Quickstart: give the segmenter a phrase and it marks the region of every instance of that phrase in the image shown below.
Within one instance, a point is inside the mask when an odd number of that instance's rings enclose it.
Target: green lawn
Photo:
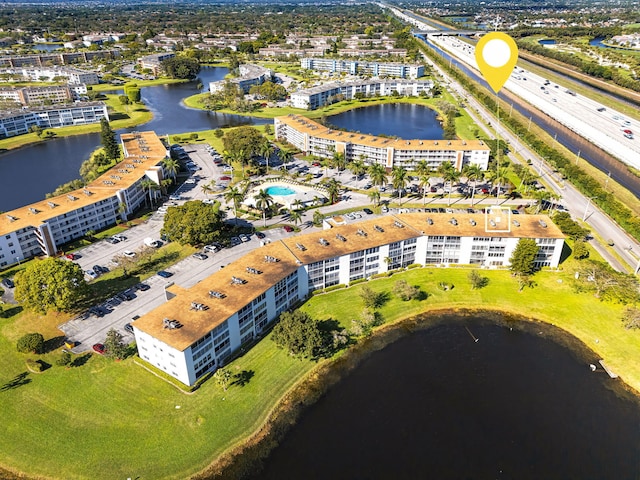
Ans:
[[[192,395],[185,395],[136,364],[132,358],[119,362],[88,354],[85,365],[68,368],[54,366],[41,374],[28,374],[24,385],[8,388],[8,383],[25,370],[24,355],[15,352],[15,340],[26,332],[40,330],[47,339],[60,334],[55,327],[65,320],[60,317],[41,318],[26,312],[0,325],[0,361],[3,366],[0,382],[0,407],[4,411],[3,434],[0,439],[3,466],[30,474],[58,478],[94,478],[99,471],[101,478],[184,478],[204,468],[224,451],[259,427],[284,393],[313,367],[312,363],[291,358],[266,338],[229,366],[233,373],[249,372],[250,382],[242,387],[235,385],[224,393],[210,380]],[[542,272],[536,275],[537,287],[518,292],[516,283],[506,271],[482,271],[490,280],[489,286],[480,290],[471,290],[467,278],[469,270],[461,268],[418,268],[392,277],[370,281],[368,285],[379,291],[391,291],[395,282],[402,277],[429,294],[427,300],[402,302],[392,296],[380,310],[387,323],[437,309],[464,308],[500,309],[555,324],[580,338],[602,358],[634,388],[640,388],[639,333],[625,330],[619,320],[622,306],[600,302],[589,294],[575,294],[570,273]],[[346,327],[362,308],[358,293],[360,286],[312,297],[302,308],[319,318],[335,318]],[[447,292],[437,289],[440,281],[452,282],[456,288]],[[53,364],[60,351],[42,355],[43,360]]]

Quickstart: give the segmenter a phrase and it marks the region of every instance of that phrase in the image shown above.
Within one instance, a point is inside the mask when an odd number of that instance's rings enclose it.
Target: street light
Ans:
[[[589,197],[587,202],[582,220],[583,222],[586,221],[587,215],[587,211],[590,204],[592,200],[598,198],[594,196],[595,197]]]

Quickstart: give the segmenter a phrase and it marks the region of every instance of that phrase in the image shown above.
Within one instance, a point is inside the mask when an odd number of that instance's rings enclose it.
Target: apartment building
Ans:
[[[209,89],[211,93],[214,93],[223,90],[225,83],[230,82],[238,86],[244,93],[248,93],[252,85],[260,85],[267,81],[271,81],[275,73],[271,70],[257,65],[247,64],[239,65],[239,70],[240,76],[233,78],[211,82],[209,84]]]
[[[43,128],[56,128],[66,126],[74,126],[100,122],[102,118],[109,119],[106,103],[102,102],[85,102],[59,106],[31,107],[16,111],[7,111],[0,114],[0,139],[28,133],[31,127],[36,126]]]
[[[344,73],[352,75],[365,75],[377,77],[391,77],[415,79],[424,76],[424,66],[416,64],[390,63],[385,63],[351,60],[345,60],[326,58],[314,58],[306,57],[301,60],[301,68],[320,71],[327,71],[333,73]]]
[[[121,52],[116,49],[112,50],[105,50],[74,52],[67,52],[59,53],[51,52],[46,54],[22,56],[12,56],[0,57],[0,67],[10,68],[27,67],[39,67],[51,65],[66,65],[80,63],[87,63],[94,59],[115,59],[121,57]]]
[[[398,166],[414,171],[420,161],[426,161],[431,168],[436,169],[444,162],[450,162],[459,172],[468,164],[475,164],[485,171],[488,166],[490,149],[482,140],[408,140],[388,138],[330,129],[314,121],[302,116],[290,114],[291,115],[274,118],[275,138],[286,141],[305,153],[331,159],[336,152],[343,153],[347,161],[363,160],[367,165],[378,163],[389,169]]]
[[[0,268],[37,255],[54,256],[58,254],[61,246],[85,235],[88,230],[98,231],[115,224],[118,219],[124,220],[144,202],[146,195],[141,183],[146,177],[159,184],[165,176],[161,161],[169,155],[166,148],[154,132],[137,132],[120,135],[126,159],[83,188],[6,212],[0,216]]]
[[[169,52],[163,52],[142,57],[137,60],[138,65],[143,69],[149,69],[156,77],[162,71],[162,67],[161,62],[168,59],[175,57],[175,53]]]
[[[333,82],[297,91],[291,94],[290,104],[294,107],[309,110],[314,110],[325,105],[354,98],[359,95],[366,97],[371,96],[384,96],[396,93],[402,96],[417,96],[423,93],[429,93],[433,87],[433,82],[429,80],[380,79],[378,80],[366,80],[354,82]]]
[[[519,215],[517,221],[504,211],[487,217],[480,214],[436,214],[414,213],[383,217],[272,242],[256,249],[188,289],[173,285],[167,287],[168,301],[132,323],[140,357],[186,385],[192,385],[205,374],[222,366],[232,353],[261,335],[280,314],[305,300],[311,291],[339,284],[346,284],[380,273],[414,264],[427,265],[464,264],[489,267],[506,266],[520,238],[534,238],[540,247],[536,262],[539,267],[557,267],[565,237],[546,216]]]
[[[63,103],[73,101],[76,96],[69,86],[53,86],[49,87],[33,87],[11,88],[0,88],[0,98],[14,102],[23,106],[34,105],[38,105],[46,103]]]

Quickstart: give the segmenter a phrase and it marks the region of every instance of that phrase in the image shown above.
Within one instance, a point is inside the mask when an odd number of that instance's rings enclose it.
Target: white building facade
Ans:
[[[298,91],[291,94],[291,105],[296,108],[311,110],[339,101],[352,99],[357,97],[384,96],[395,94],[402,96],[418,96],[423,93],[429,94],[433,86],[433,82],[428,80],[381,79],[353,82],[334,82]]]
[[[273,79],[274,73],[272,70],[257,65],[247,64],[239,65],[240,76],[233,78],[211,82],[209,84],[209,89],[212,94],[223,90],[224,86],[227,82],[234,84],[245,93],[248,93],[250,89],[253,85],[260,85]]]
[[[305,117],[293,114],[273,119],[276,139],[286,141],[305,153],[331,159],[336,152],[344,154],[347,161],[363,160],[366,165],[377,163],[388,169],[398,166],[411,170],[415,169],[419,162],[426,161],[431,168],[436,169],[444,162],[450,162],[459,172],[468,164],[478,165],[481,169],[486,170],[488,166],[490,151],[489,147],[481,140],[410,140],[394,139],[330,129]]]
[[[414,213],[385,217],[284,239],[256,249],[188,289],[184,289],[175,285],[167,286],[168,301],[132,323],[140,357],[186,385],[192,385],[205,375],[223,365],[232,353],[261,335],[282,312],[293,308],[306,299],[311,291],[368,278],[376,274],[415,265],[448,265],[457,264],[481,267],[507,266],[520,238],[534,238],[539,247],[536,263],[537,267],[558,267],[565,237],[546,216],[515,215],[517,222],[506,210],[492,213],[487,217],[481,214],[459,215]]]
[[[344,73],[352,75],[368,75],[376,77],[392,77],[414,79],[424,76],[424,66],[416,64],[390,63],[386,63],[325,58],[312,58],[309,57],[301,59],[301,68],[320,71],[326,71],[334,73]]]

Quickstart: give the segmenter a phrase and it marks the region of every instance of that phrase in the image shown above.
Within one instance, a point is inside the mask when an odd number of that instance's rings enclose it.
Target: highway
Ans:
[[[585,221],[593,231],[606,241],[612,240],[617,257],[611,253],[611,249],[595,241],[589,242],[615,270],[624,271],[629,267],[635,270],[640,259],[640,245],[611,219],[594,205],[591,199],[583,195],[572,186],[566,183],[536,153],[523,144],[519,138],[513,134],[501,124],[497,122],[493,112],[489,112],[486,108],[465,91],[461,85],[451,78],[435,64],[426,59],[439,74],[444,78],[448,88],[453,94],[465,99],[467,111],[481,128],[491,137],[495,138],[494,132],[487,129],[484,125],[493,125],[501,139],[507,141],[512,148],[509,158],[514,162],[519,162],[515,155],[532,160],[532,166],[544,182],[556,194],[562,199],[560,203],[571,213],[574,219]]]
[[[640,141],[632,138],[626,138],[623,131],[627,129],[637,135],[640,131],[640,122],[627,117],[622,113],[603,106],[597,102],[551,82],[545,78],[517,66],[503,88],[512,92],[568,128],[609,153],[628,165],[640,170]],[[456,37],[443,36],[439,37],[430,37],[430,41],[467,65],[477,70],[474,46],[462,41]]]

